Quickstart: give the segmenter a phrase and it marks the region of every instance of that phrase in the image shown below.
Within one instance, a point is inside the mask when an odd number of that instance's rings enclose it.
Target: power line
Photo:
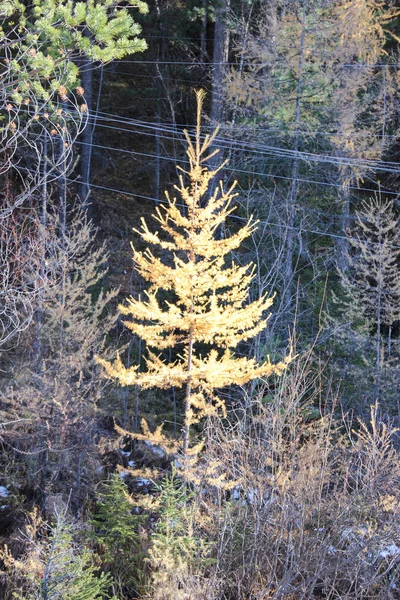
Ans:
[[[249,144],[249,142],[238,140],[233,138],[217,136],[215,140],[221,147],[231,149],[235,147],[244,151],[248,151],[268,154],[273,152],[280,156],[284,157],[299,158],[305,160],[313,160],[319,162],[326,162],[334,164],[361,167],[391,172],[398,172],[393,170],[400,167],[400,163],[392,161],[384,161],[370,159],[338,157],[333,155],[324,155],[302,151],[296,151],[289,148],[284,148],[258,143]],[[158,136],[162,132],[182,135],[183,131],[177,131],[177,127],[182,127],[184,126],[155,125],[151,123],[132,119],[128,122],[134,126],[155,130]],[[101,117],[96,117],[103,120],[118,122],[120,119],[109,119]],[[177,139],[175,138],[167,138],[167,136],[162,136],[168,139]],[[391,168],[389,171],[387,167]]]
[[[97,144],[92,144],[92,147],[114,151],[132,155],[142,156],[144,157],[165,160],[174,162],[174,161],[186,164],[189,164],[187,159],[179,159],[175,157],[149,153],[146,153]],[[286,177],[270,174],[256,172],[249,170],[240,169],[236,168],[224,167],[224,171],[235,172],[233,173],[239,172],[245,174],[258,175],[267,177],[289,179]],[[396,170],[385,169],[376,167],[376,170],[380,170],[394,174],[400,173],[400,169]],[[292,159],[296,159],[296,156],[290,157],[285,156],[278,153],[275,155],[271,153],[274,156]],[[347,165],[350,163],[342,163],[335,161],[330,164],[339,165]],[[76,141],[75,144],[88,145],[87,143]],[[248,152],[258,152],[255,150],[247,149]],[[325,184],[324,182],[313,182],[323,185]],[[363,190],[366,188],[354,188],[359,190]],[[266,153],[258,153],[265,155],[269,155]],[[334,184],[330,184],[326,183],[328,185],[336,185]],[[298,177],[296,180],[301,181]],[[343,186],[337,185],[338,188]],[[294,178],[288,178],[292,180]]]
[[[188,61],[146,60],[118,59],[118,63],[133,64],[168,65],[185,65],[202,67],[217,66],[270,66],[272,61],[256,62],[229,61],[209,62],[206,63],[194,61]],[[357,68],[366,68],[370,69],[379,68],[393,68],[400,69],[400,64],[396,63],[335,63],[334,67]]]
[[[288,148],[281,148],[264,144],[258,143],[249,144],[246,140],[242,141],[234,138],[224,137],[218,135],[216,139],[217,142],[228,144],[230,149],[232,146],[241,147],[246,151],[250,147],[258,150],[281,151],[287,154],[297,155],[295,157],[303,156],[308,160],[313,160],[313,157],[318,157],[319,161],[325,160],[330,161],[340,161],[340,164],[349,164],[362,167],[368,166],[378,169],[386,168],[386,165],[396,167],[400,167],[400,163],[392,161],[384,161],[370,159],[356,158],[336,157],[333,155],[324,155],[301,151],[295,151]],[[159,134],[160,131],[176,134],[176,133],[183,134],[178,130],[188,127],[192,129],[193,125],[186,126],[181,124],[175,125],[165,123],[161,124],[154,124],[150,122],[130,118],[117,115],[111,115],[119,118],[113,119],[105,117],[97,117],[101,120],[117,122],[122,120],[127,124],[131,124],[134,126],[155,130]],[[336,136],[335,132],[330,134],[325,132],[325,135]],[[381,136],[371,136],[382,140]],[[103,115],[111,114],[102,112]],[[208,128],[215,129],[212,125]],[[389,136],[395,138],[400,136]],[[378,167],[383,164],[385,167]]]
[[[224,170],[229,172],[236,173],[248,174],[254,176],[259,176],[267,178],[278,179],[290,181],[294,181],[294,178],[286,176],[271,174],[266,173],[262,172],[251,171],[242,169],[236,169],[225,167],[224,166]],[[296,178],[297,182],[319,185],[327,187],[332,187],[342,189],[342,185],[324,182],[301,178]],[[361,188],[354,186],[347,186],[347,189],[355,190],[359,192],[363,192],[368,191],[374,193],[378,192],[376,189],[368,188]],[[399,193],[384,189],[381,189],[382,194],[386,194],[395,196],[399,196]],[[170,160],[176,160],[174,159],[167,159]]]
[[[252,146],[245,142],[239,142],[230,138],[221,138],[217,136],[216,143],[223,149],[234,150],[236,149],[242,152],[250,152],[262,155],[270,155],[293,160],[300,159],[300,160],[317,162],[332,164],[336,166],[343,166],[358,167],[370,170],[371,169],[394,174],[400,173],[400,163],[392,162],[373,161],[366,159],[347,159],[344,157],[339,157],[309,153],[271,146],[265,146],[260,144]],[[100,123],[97,125],[100,127],[144,135],[153,136],[160,135],[160,130],[165,132],[175,134],[171,137],[165,135],[161,136],[165,139],[177,140],[176,135],[181,133],[179,131],[147,124],[131,123],[136,126],[151,129],[155,133],[143,132],[137,132],[125,129],[121,127],[114,127]],[[226,170],[247,173],[254,175],[261,175],[268,176],[264,173],[257,173],[253,171],[226,168]],[[342,187],[336,185],[323,182],[313,182],[309,181],[309,183],[321,183],[321,185],[331,185],[337,187]],[[360,189],[351,185],[349,189]],[[110,150],[120,150],[117,148],[109,147]],[[134,151],[126,151],[134,154]],[[153,155],[155,159],[158,155]],[[387,193],[392,193],[388,189]],[[275,176],[279,178],[283,176]]]
[[[325,236],[336,239],[359,241],[359,238],[316,230],[304,228],[299,228],[283,224],[278,224],[270,221],[258,220],[256,224],[263,225],[267,225],[275,227],[279,229],[283,229],[295,231],[298,233],[309,233],[323,237]],[[105,186],[90,184],[90,186],[94,188],[121,194],[131,197],[152,201],[158,204],[168,204],[168,201],[153,197],[134,193]],[[248,219],[231,213],[228,218],[236,219],[241,221],[248,222]],[[379,242],[367,241],[365,245],[379,245]],[[67,180],[71,183],[81,184],[82,182],[71,180]],[[396,245],[390,245],[391,248],[400,249],[400,246]],[[176,206],[183,208],[186,206],[177,202]]]
[[[174,133],[183,133],[179,129],[195,130],[195,126],[191,123],[180,123],[176,124],[166,121],[159,123],[137,119],[104,111],[91,110],[88,119],[99,119],[112,122],[120,123],[121,121],[125,124],[140,127],[145,127],[160,130],[160,127],[168,128],[168,131]],[[291,132],[295,133],[302,136],[312,136],[317,135],[331,137],[348,137],[346,134],[339,131],[302,130],[293,128],[282,129],[277,127],[270,127],[259,124],[232,124],[228,122],[220,124],[220,130],[241,130],[253,132],[256,130],[261,130],[261,132],[274,132],[282,135],[286,135]],[[362,131],[353,131],[350,137],[364,137],[380,139],[400,139],[400,133],[396,135],[376,134],[369,133]],[[202,129],[214,130],[216,125],[204,123]],[[18,108],[18,112],[30,112],[25,109]],[[135,133],[134,131],[120,128],[120,130]],[[244,145],[248,146],[248,141],[243,141]],[[231,142],[231,137],[227,139]]]
[[[242,152],[251,152],[262,155],[266,155],[289,159],[313,160],[315,162],[324,162],[329,164],[351,166],[384,171],[395,174],[399,173],[399,163],[385,163],[388,167],[380,166],[380,161],[370,161],[363,159],[346,159],[302,152],[296,152],[292,150],[258,144],[252,146],[245,142],[239,142],[230,138],[223,138],[217,137],[216,141],[223,149],[238,149]],[[147,122],[131,119],[125,124],[150,129],[152,133],[140,131],[140,135],[160,136],[160,130],[169,134],[173,133],[173,137],[164,135],[164,139],[177,139],[176,135],[182,135],[182,132],[169,126],[160,127]],[[251,170],[225,167],[226,171],[283,180],[292,180],[294,178]],[[97,122],[101,120],[112,120],[101,116],[100,110],[92,117],[97,126],[132,133],[138,133],[121,127],[115,127]],[[129,153],[167,160],[176,160],[175,158],[165,157],[103,146],[103,148],[115,151],[123,151]],[[297,178],[297,181],[323,186],[341,188],[338,184],[301,178]],[[374,189],[349,186],[352,190],[376,192]],[[385,194],[397,196],[398,194],[389,190],[381,190]]]
[[[290,133],[295,133],[301,136],[307,136],[344,137],[348,137],[345,133],[314,130],[304,130],[291,128],[281,129],[277,127],[270,127],[259,124],[246,125],[244,124],[232,124],[228,122],[220,125],[220,131],[236,129],[235,130],[252,132],[257,131],[261,133],[268,133],[272,132],[284,136]],[[360,131],[353,131],[351,137],[364,137],[380,139],[400,139],[400,134],[392,135],[373,134]],[[109,114],[118,118],[101,117],[105,120],[113,122],[117,122],[124,121],[127,125],[132,118],[121,115],[116,115],[112,113],[103,113],[100,114]],[[193,123],[189,124],[178,123],[171,131],[176,132],[176,128],[194,129]],[[202,124],[202,129],[215,129],[215,125]],[[172,123],[165,121],[160,123],[162,125],[174,127]],[[144,121],[142,122],[151,125],[151,121]],[[249,142],[243,141],[247,144]]]
[[[283,135],[291,131],[303,136],[323,135],[324,136],[335,136],[346,137],[345,133],[334,131],[304,130],[291,128],[281,129],[277,127],[273,128],[266,127],[261,124],[253,124],[249,125],[239,124],[235,124],[235,129],[243,130],[250,129],[248,130],[261,129],[264,131],[275,131]],[[352,137],[355,136],[391,139],[399,138],[399,135],[389,135],[375,134],[359,131],[352,132]],[[139,73],[128,73],[119,71],[111,74],[122,75],[144,77],[155,80],[157,75],[142,75]],[[171,81],[177,81],[186,83],[190,81],[199,85],[207,85],[211,82],[202,82],[177,78],[173,77]],[[180,123],[179,126],[189,128],[193,127],[193,124],[184,124]],[[231,126],[228,122],[227,124],[221,124],[221,129]],[[202,125],[202,128],[214,128],[214,125]],[[103,112],[100,114],[115,116],[115,113],[109,113]],[[124,117],[121,115],[116,115],[121,119],[131,119],[128,117]],[[106,71],[110,73],[112,71]]]
[[[293,160],[301,160],[332,164],[336,166],[346,166],[377,170],[394,174],[399,173],[400,163],[390,162],[383,164],[379,161],[373,161],[365,159],[346,159],[342,157],[323,155],[258,144],[251,145],[229,138],[223,138],[216,136],[216,143],[223,149],[237,149],[243,152],[250,152],[265,156],[273,156]],[[163,135],[165,139],[176,139],[177,134],[183,135],[179,130],[166,125],[162,127],[145,122],[131,119],[125,123],[138,127],[150,129],[152,133],[139,133],[152,136],[160,135],[160,131],[173,135],[173,137]],[[225,171],[285,180],[293,180],[289,177],[245,169],[225,167]],[[97,122],[101,120],[107,121],[112,120],[101,116],[100,111],[96,111],[93,117],[90,117],[97,126],[103,127],[120,131],[124,130],[130,133],[136,133],[120,127],[114,127]],[[338,184],[301,178],[297,178],[297,181],[323,186],[341,188]],[[164,157],[148,154],[147,156],[154,158],[161,158],[174,161],[176,158]],[[122,149],[104,146],[102,148],[120,152]],[[398,195],[390,190],[382,190],[382,192],[391,195]],[[361,190],[375,192],[375,190],[368,188],[361,188]],[[359,191],[360,187],[350,186],[348,188]],[[141,154],[134,151],[124,151],[133,154]]]
[[[400,163],[392,161],[382,161],[355,157],[351,158],[309,152],[287,148],[258,143],[251,143],[233,138],[217,136],[215,139],[216,143],[223,149],[234,150],[268,156],[272,155],[281,158],[308,161],[331,164],[338,166],[346,166],[358,168],[371,169],[394,174],[400,173]],[[176,140],[176,134],[183,136],[183,130],[179,131],[183,126],[173,126],[165,124],[161,125],[123,117],[115,119],[101,116],[101,111],[94,111],[88,118],[89,122],[107,128],[113,128],[98,122],[99,120],[119,123],[121,119],[126,124],[142,128],[149,129],[155,132],[153,135],[160,135],[160,132],[170,134],[174,137],[164,135],[163,138]],[[131,133],[138,133],[119,126],[114,129]],[[111,151],[120,149],[108,147]]]
[[[288,181],[293,181],[292,177],[285,176],[253,171],[242,169],[237,169],[226,167],[223,169],[228,172],[247,174],[254,176],[259,176],[267,178],[287,180]],[[296,180],[302,183],[306,183],[341,189],[344,186],[337,184],[301,178],[297,178]],[[376,193],[377,189],[353,186],[349,185],[346,189],[362,192],[369,192]],[[397,197],[400,193],[381,188],[381,193]],[[122,130],[118,127],[108,126],[100,123],[96,126],[116,130]],[[147,132],[144,134],[141,131],[140,135],[156,136],[156,133]],[[134,151],[124,151],[133,154],[139,154]],[[110,148],[109,149],[118,151],[120,149]],[[157,155],[151,155],[156,158],[157,158]],[[177,139],[168,137],[167,139]],[[138,132],[130,132],[134,134]],[[174,161],[178,159],[173,158]]]
[[[336,239],[359,241],[359,239],[352,236],[343,235],[330,233],[312,229],[295,227],[284,224],[278,224],[271,221],[259,220],[256,222],[261,225],[267,225],[281,229],[296,231],[298,233],[309,233],[324,237],[324,236]],[[118,193],[129,197],[149,200],[160,204],[168,204],[168,200],[164,200],[157,198],[127,191],[91,183],[90,182],[89,187],[114,193]],[[75,179],[67,178],[65,180],[72,184],[83,185],[87,185],[86,182],[79,181]],[[247,218],[238,215],[230,214],[229,217],[238,220],[248,222]],[[367,245],[379,245],[379,242],[367,241],[368,242],[362,241]],[[36,172],[24,167],[18,167],[18,169],[28,172],[34,173]],[[400,249],[400,246],[394,245],[388,246],[395,249]],[[176,206],[184,209],[185,205],[177,203]]]
[[[168,162],[188,164],[189,161],[184,159],[179,159],[172,157],[157,155],[124,149],[115,148],[96,144],[93,144],[93,148],[94,147],[102,149],[113,150],[130,155],[134,155],[141,156],[145,158],[152,158],[169,161]],[[323,215],[325,217],[336,218],[340,218],[339,214],[328,213],[324,212]],[[280,176],[264,173],[262,174],[264,177],[279,178]],[[230,171],[234,173],[238,170],[234,169],[230,169],[224,166],[224,171]],[[366,191],[365,188],[354,188],[360,191]],[[311,212],[316,212],[321,217],[321,212],[311,210],[310,208]],[[86,143],[77,141],[77,144],[83,145]],[[353,219],[356,217],[352,214],[349,218]],[[293,178],[286,178],[293,182]],[[254,173],[251,171],[245,171],[251,174]],[[375,192],[378,190],[370,190]],[[296,179],[297,181],[300,179]]]
[[[262,131],[273,131],[285,134],[290,131],[303,135],[307,134],[312,135],[316,134],[330,136],[346,136],[346,134],[339,132],[318,131],[314,130],[304,131],[293,128],[284,130],[277,127],[273,128],[266,127],[261,124],[253,125],[235,124],[233,128],[241,130],[241,129],[253,131],[255,129],[262,129]],[[117,119],[106,119],[118,121],[123,120],[127,123],[137,124],[141,123],[148,126],[152,125],[152,122],[132,118],[103,111],[99,111],[99,114],[111,117],[117,117]],[[174,132],[178,128],[194,129],[195,127],[192,122],[188,124],[182,123],[175,125],[168,122],[163,122],[162,125],[166,127],[170,127]],[[382,138],[382,134],[372,134],[356,131],[351,134],[361,136]],[[202,124],[202,129],[215,129],[215,125]],[[222,130],[233,127],[228,123],[226,124],[220,124],[221,131]],[[399,138],[400,134],[398,135],[385,135],[384,138]]]

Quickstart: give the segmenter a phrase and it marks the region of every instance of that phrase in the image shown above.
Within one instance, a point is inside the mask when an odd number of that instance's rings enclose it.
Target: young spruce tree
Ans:
[[[381,199],[379,195],[374,199],[363,202],[360,210],[356,212],[356,221],[353,235],[349,237],[350,252],[348,258],[349,270],[341,272],[342,285],[356,311],[357,321],[363,320],[375,353],[374,392],[375,400],[381,399],[382,377],[386,362],[394,360],[393,352],[396,348],[392,341],[392,329],[400,320],[400,277],[398,266],[400,251],[399,219],[391,201]],[[394,376],[393,363],[387,372]],[[345,309],[350,314],[351,309],[345,302]],[[353,332],[347,330],[347,336]]]
[[[127,318],[125,325],[147,343],[146,371],[138,372],[136,365],[126,368],[119,357],[113,363],[100,359],[108,375],[124,385],[137,385],[143,389],[179,387],[185,389],[184,423],[182,433],[183,456],[188,457],[190,426],[203,418],[225,410],[224,401],[216,395],[215,390],[234,384],[242,385],[254,379],[280,373],[285,369],[289,359],[273,365],[268,358],[264,364],[258,364],[255,359],[235,356],[234,351],[239,343],[256,335],[266,327],[265,314],[272,304],[272,299],[263,296],[249,304],[249,288],[254,272],[254,265],[237,266],[229,257],[254,230],[256,223],[250,219],[242,228],[229,237],[221,239],[218,234],[227,217],[233,212],[232,204],[234,183],[227,192],[220,186],[208,197],[210,183],[224,165],[210,171],[205,164],[216,153],[209,150],[218,131],[202,140],[201,129],[201,114],[204,92],[200,91],[196,93],[198,103],[196,136],[194,144],[185,131],[188,146],[189,170],[181,172],[189,178],[189,184],[185,184],[183,175],[175,188],[184,203],[182,207],[167,195],[167,203],[162,210],[157,208],[155,217],[163,233],[152,233],[143,219],[139,234],[144,241],[163,251],[162,258],[153,254],[149,248],[143,252],[133,249],[137,270],[149,284],[144,300],[132,298],[118,308]],[[170,348],[176,350],[177,359],[169,364],[158,352]],[[169,445],[158,429],[151,439],[156,443]],[[162,300],[161,291],[169,293],[169,300]]]

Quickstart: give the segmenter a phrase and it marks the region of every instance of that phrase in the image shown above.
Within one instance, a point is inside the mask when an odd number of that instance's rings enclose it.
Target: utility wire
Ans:
[[[118,63],[132,64],[169,65],[184,65],[204,67],[215,66],[261,66],[270,66],[271,62],[273,65],[275,61],[253,62],[228,61],[210,62],[206,62],[206,63],[194,61],[175,61],[143,60],[119,59]],[[396,63],[335,63],[334,67],[357,68],[365,68],[369,69],[380,68],[393,68],[400,69],[400,64]]]
[[[142,156],[146,158],[153,158],[163,160],[170,162],[177,163],[189,164],[189,161],[184,159],[178,159],[174,157],[168,157],[160,155],[156,155],[149,153],[145,153],[112,147],[105,146],[97,144],[92,144],[93,148],[105,149],[113,151],[117,151],[125,154],[132,155]],[[327,212],[321,213],[320,211],[315,211],[320,217],[322,213],[325,218],[326,217],[335,218],[340,218],[340,214],[326,213]],[[260,174],[264,177],[281,178],[281,176],[265,173]],[[238,171],[237,169],[224,167],[224,171],[230,171],[234,173]],[[75,143],[79,145],[83,145],[88,144],[84,142],[76,141]],[[356,188],[359,192],[366,191],[365,188]],[[351,215],[350,218],[355,220],[356,216],[355,215]],[[244,171],[250,174],[255,174],[251,171]],[[293,178],[285,178],[288,179],[293,180]],[[295,180],[299,181],[299,177]],[[378,190],[370,190],[376,192]]]
[[[174,124],[170,122],[153,123],[153,121],[136,119],[122,115],[100,111],[90,111],[89,119],[101,119],[107,121],[134,125],[140,127],[147,127],[159,130],[160,127],[169,128],[169,131],[176,133],[178,129],[194,130],[195,126],[191,123],[182,123]],[[290,132],[295,132],[300,135],[305,136],[312,136],[316,135],[334,137],[349,137],[345,134],[338,131],[300,130],[292,128],[281,129],[277,127],[270,127],[259,124],[238,124],[234,123],[234,130],[241,130],[253,132],[256,130],[261,130],[261,132],[275,132],[281,135],[286,135]],[[400,139],[400,133],[396,135],[374,134],[361,131],[353,131],[351,137],[357,136],[381,139]],[[229,122],[220,124],[220,130],[223,131],[227,129],[231,130],[233,125]],[[202,129],[214,130],[216,125],[204,123]],[[25,109],[17,108],[19,112],[29,112]],[[248,141],[243,142],[248,147]],[[226,140],[231,142],[231,137]],[[124,131],[132,131],[125,129]]]
[[[189,164],[188,159],[181,159],[171,156],[158,155],[150,153],[146,153],[97,144],[92,143],[92,147],[119,152],[127,154],[175,162],[176,161],[185,164]],[[224,167],[224,170],[235,173],[240,173],[252,175],[293,180],[293,178],[249,170],[236,168]],[[393,170],[375,167],[375,170],[379,170],[394,174],[400,174],[400,169]],[[303,180],[308,182],[315,183],[319,185],[334,185],[337,187],[343,187],[338,184],[330,184],[327,182]],[[293,156],[288,157],[280,154],[273,154],[271,155],[289,159],[296,159],[296,156],[292,157]],[[342,163],[334,161],[330,164],[348,166],[350,163]],[[88,143],[76,141],[75,144],[88,145]],[[361,191],[366,189],[364,188],[353,188]],[[255,150],[246,150],[249,152],[258,152]],[[297,178],[295,180],[302,181],[301,179]],[[262,155],[267,155],[267,153],[262,153]]]
[[[329,162],[342,165],[355,166],[386,170],[387,166],[394,168],[400,167],[400,163],[392,161],[386,161],[358,158],[335,157],[334,155],[323,155],[309,152],[292,150],[289,148],[282,148],[259,143],[251,143],[228,137],[221,137],[219,134],[216,138],[216,144],[228,144],[224,147],[243,149],[245,152],[250,150],[256,152],[265,150],[269,152],[282,152],[282,155],[292,156],[296,158],[302,157],[306,160],[316,160],[319,162]],[[182,125],[158,124],[153,124],[147,121],[143,121],[121,117],[126,124],[131,124],[135,126],[155,130],[159,136],[160,131],[176,135],[178,129],[186,127]],[[97,119],[114,122],[119,122],[120,118],[114,119],[109,119],[106,117],[97,117]],[[183,131],[178,132],[182,135]],[[170,139],[176,139],[175,137]]]
[[[367,159],[349,158],[306,152],[259,144],[251,144],[228,138],[221,138],[217,135],[216,140],[216,145],[222,149],[239,150],[245,153],[251,153],[266,156],[274,155],[281,158],[292,159],[322,163],[326,163],[338,166],[346,166],[370,169],[391,173],[400,173],[400,163],[391,161],[383,161]],[[166,139],[177,139],[166,136],[162,136]]]
[[[400,163],[390,162],[385,163],[363,159],[346,159],[332,156],[314,154],[271,146],[261,145],[259,144],[252,147],[246,142],[239,142],[230,138],[221,138],[217,136],[216,142],[222,149],[237,149],[243,152],[251,152],[259,154],[263,156],[273,156],[281,158],[318,162],[332,164],[336,166],[350,166],[367,169],[379,170],[397,175],[399,172]],[[166,139],[171,139],[176,140],[178,135],[183,133],[169,127],[165,127],[155,126],[146,122],[142,122],[135,120],[130,120],[129,124],[136,127],[140,127],[149,129],[153,132],[140,132],[140,135],[149,135],[154,136],[160,134],[160,130],[173,136],[162,136]],[[226,171],[285,180],[292,180],[293,178],[281,175],[269,174],[252,170],[226,167]],[[121,127],[115,127],[98,122],[104,118],[102,117],[97,114],[93,117],[98,127],[102,127],[119,131],[126,131],[130,133],[138,133]],[[341,188],[342,186],[332,183],[301,178],[296,179],[301,182],[309,183],[323,186]],[[348,186],[349,189],[377,192],[376,190],[368,188],[362,188],[354,186]],[[382,189],[382,192],[391,195],[397,196],[398,194],[389,190]],[[122,151],[122,149],[103,146],[106,149],[117,151]],[[176,160],[176,158],[164,157],[160,157],[166,160]],[[133,154],[141,154],[134,151],[130,151],[126,150],[125,152]],[[149,157],[156,158],[155,155],[148,154]],[[105,118],[106,121],[110,119]]]
[[[243,129],[252,131],[255,129],[260,129],[264,132],[275,131],[285,135],[290,131],[296,132],[302,135],[312,135],[316,134],[328,136],[344,136],[347,134],[333,131],[332,132],[326,131],[309,130],[305,131],[299,130],[293,128],[283,129],[266,127],[261,124],[253,124],[245,125],[235,124],[234,128],[239,130]],[[122,120],[128,123],[136,124],[140,123],[144,126],[150,126],[154,123],[148,120],[133,119],[133,118],[103,111],[99,111],[99,114],[111,118],[107,120],[120,122]],[[174,131],[178,128],[195,129],[193,123],[186,124],[180,123],[176,125],[169,122],[164,122],[160,124],[165,127],[169,127]],[[364,132],[356,132],[352,132],[352,136],[356,135],[368,137],[384,138],[399,138],[400,135],[393,135],[371,134]],[[207,129],[214,130],[216,125],[211,124],[207,125],[206,123],[202,125],[202,129]],[[220,124],[221,130],[227,129],[233,127],[229,122],[225,124]]]
[[[307,228],[300,228],[283,224],[278,224],[271,221],[261,220],[256,220],[257,224],[262,225],[266,225],[280,229],[292,230],[298,233],[309,233],[323,237],[328,237],[334,239],[351,240],[359,242],[360,239],[353,236],[336,234]],[[109,192],[121,194],[128,197],[137,198],[152,201],[158,204],[164,204],[168,205],[168,200],[163,200],[159,198],[144,195],[92,183],[88,185],[93,188]],[[71,184],[86,185],[86,182],[83,182],[76,179],[66,178],[66,181]],[[228,218],[236,219],[241,221],[248,222],[248,218],[239,216],[239,215],[230,214]],[[379,242],[367,241],[362,240],[365,245],[380,245]],[[28,172],[35,173],[34,171],[24,167],[18,167],[18,169]],[[400,249],[400,245],[389,245],[390,248],[396,249]],[[175,205],[181,208],[185,208],[185,204],[178,203]]]
[[[400,163],[393,161],[386,161],[358,158],[353,158],[339,157],[332,155],[326,155],[302,151],[296,151],[289,148],[284,148],[258,143],[251,144],[246,141],[241,141],[234,138],[217,136],[215,140],[217,144],[226,149],[238,149],[242,151],[268,155],[272,153],[277,156],[311,161],[328,163],[343,166],[349,166],[380,170],[386,172],[395,173],[400,172]],[[168,139],[176,140],[176,134],[183,135],[183,131],[178,130],[184,126],[161,124],[155,125],[149,122],[125,118],[125,124],[152,130],[158,135],[162,132],[165,133],[173,134],[173,137],[162,136]],[[100,120],[115,122],[120,122],[124,117],[113,119],[102,117],[100,111],[96,111],[93,116],[89,116],[89,120],[92,119],[96,123]],[[118,130],[134,133],[130,130],[119,127]],[[99,126],[107,127],[100,123]]]
[[[392,161],[384,161],[356,158],[350,158],[299,151],[295,151],[290,149],[262,144],[252,144],[231,138],[217,136],[215,140],[217,145],[222,149],[237,150],[244,154],[251,153],[262,156],[272,156],[292,160],[330,164],[336,166],[345,166],[370,170],[375,170],[393,174],[400,174],[400,163]],[[178,140],[177,135],[183,136],[183,132],[169,126],[153,125],[146,122],[131,120],[125,124],[148,129],[152,132],[139,132],[124,128],[120,126],[115,127],[98,122],[103,121],[119,122],[119,119],[112,119],[101,117],[99,113],[95,113],[88,120],[99,127],[141,135],[160,136],[160,131],[172,135],[162,135],[163,139]],[[268,175],[247,170],[227,168],[227,170],[257,175]],[[342,186],[325,182],[312,181],[324,185]],[[108,146],[102,148],[117,151],[122,151],[117,148]],[[174,161],[176,157],[163,157]],[[125,151],[132,154],[139,154],[132,151]],[[354,189],[361,189],[354,186],[350,186]],[[155,158],[155,155],[148,155]]]
[[[257,220],[257,224],[271,226],[280,229],[292,230],[298,233],[309,233],[323,237],[325,236],[336,239],[347,240],[360,241],[360,239],[355,237],[337,234],[311,229],[295,227],[283,224],[278,224],[270,221],[262,220]],[[168,205],[168,201],[153,197],[134,193],[114,188],[95,184],[89,184],[94,188],[110,192],[117,193],[130,197],[152,201],[158,204],[164,204]],[[235,219],[241,221],[248,222],[248,218],[237,215],[231,213],[228,218]],[[365,245],[379,245],[379,242],[367,241]],[[400,245],[390,245],[390,248],[400,249]],[[79,184],[82,182],[70,179],[69,182]],[[177,203],[176,206],[181,208],[185,208],[185,205]]]
[[[222,149],[239,150],[245,153],[250,152],[256,154],[268,156],[272,155],[277,157],[307,161],[326,163],[338,166],[348,166],[357,168],[372,169],[395,174],[400,172],[400,163],[393,161],[386,161],[358,158],[349,158],[332,155],[320,154],[285,148],[258,143],[251,143],[228,137],[222,137],[217,135],[215,139],[216,144]],[[128,120],[123,123],[150,130],[156,132],[148,135],[160,135],[161,132],[173,135],[168,136],[167,135],[161,136],[165,139],[177,140],[177,135],[183,136],[183,131],[182,126],[156,125],[147,122],[131,119]],[[128,129],[120,127],[112,127],[98,122],[102,121],[120,123],[120,118],[114,119],[106,117],[102,117],[100,111],[95,111],[92,115],[87,118],[89,122],[100,127],[108,128],[131,133],[139,133]],[[120,149],[108,147],[107,149],[116,150]],[[140,136],[149,134],[140,132]]]

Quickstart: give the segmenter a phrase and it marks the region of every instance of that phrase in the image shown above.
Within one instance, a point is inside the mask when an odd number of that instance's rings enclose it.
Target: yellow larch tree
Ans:
[[[256,378],[282,373],[290,359],[274,364],[268,359],[261,365],[252,358],[234,356],[234,351],[240,342],[255,336],[266,327],[266,314],[273,301],[265,295],[249,303],[249,288],[254,272],[254,265],[239,266],[228,258],[254,230],[257,224],[251,220],[233,235],[222,239],[218,234],[227,217],[234,209],[232,205],[234,185],[226,191],[221,184],[208,199],[209,184],[223,165],[216,170],[209,170],[205,164],[215,153],[209,149],[218,131],[202,139],[200,122],[204,91],[197,91],[198,104],[196,136],[193,144],[185,131],[188,147],[189,169],[181,173],[179,185],[174,187],[185,204],[179,204],[167,194],[167,204],[156,210],[155,218],[162,232],[152,232],[144,220],[138,233],[146,244],[158,247],[158,257],[148,248],[143,252],[133,249],[137,272],[150,284],[143,299],[129,298],[126,305],[119,305],[120,312],[127,317],[124,324],[147,343],[146,371],[139,372],[137,366],[126,368],[119,357],[113,363],[99,359],[109,377],[115,378],[123,385],[137,385],[143,389],[156,388],[166,389],[172,386],[185,389],[184,423],[182,441],[184,457],[188,457],[190,426],[205,417],[225,410],[224,402],[215,394],[215,390],[233,384],[242,385]],[[159,352],[170,348],[175,350],[177,358],[174,362],[166,362]],[[160,428],[151,438],[153,442],[162,444],[163,437]],[[170,300],[162,299],[160,292],[168,293]],[[144,423],[146,437],[150,433]]]

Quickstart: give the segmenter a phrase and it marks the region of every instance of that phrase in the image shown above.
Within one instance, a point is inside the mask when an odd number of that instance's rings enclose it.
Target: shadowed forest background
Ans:
[[[133,600],[400,600],[400,209],[399,205],[400,9],[396,2],[373,0],[89,0],[85,2],[4,0],[0,1],[0,597],[6,600]]]

